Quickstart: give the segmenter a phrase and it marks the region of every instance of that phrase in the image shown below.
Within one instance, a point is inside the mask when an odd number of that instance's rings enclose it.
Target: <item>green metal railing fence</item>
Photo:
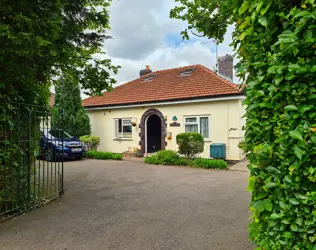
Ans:
[[[50,146],[53,153],[54,137],[51,144],[43,143],[42,135],[46,131],[50,131],[52,114],[50,108],[45,106],[26,105],[21,103],[8,103],[1,101],[0,104],[0,200],[0,221],[48,202],[53,199],[60,197],[63,193],[63,159],[59,154],[54,157],[54,161],[46,161],[47,158],[45,154]],[[61,132],[63,132],[63,118],[58,126]],[[64,112],[58,112],[61,116]]]

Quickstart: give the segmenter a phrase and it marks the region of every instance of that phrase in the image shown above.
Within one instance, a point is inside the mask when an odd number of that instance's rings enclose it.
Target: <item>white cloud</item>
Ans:
[[[163,46],[163,40],[166,35],[171,32],[180,32],[183,26],[183,23],[179,21],[169,19],[169,12],[172,7],[170,4],[170,0],[139,0],[135,1],[127,0],[122,0],[120,1],[113,1],[109,10],[110,14],[111,35],[113,36],[113,40],[108,40],[105,44],[105,50],[108,51],[110,57],[126,58],[136,60],[141,59],[145,57],[156,49]]]
[[[209,41],[205,38],[195,38],[190,42],[180,42],[180,32],[186,27],[186,23],[179,20],[169,19],[169,13],[175,4],[172,0],[139,0],[135,1],[127,0],[121,0],[119,1],[113,1],[109,10],[111,19],[111,29],[109,33],[113,36],[113,40],[106,40],[104,44],[104,50],[115,65],[121,65],[121,69],[116,77],[118,85],[139,77],[139,71],[145,68],[145,65],[150,65],[153,71],[158,70],[194,64],[201,64],[213,70],[216,63],[215,46],[212,42],[200,44],[202,42]],[[231,34],[234,28],[229,26],[224,43],[219,45],[219,56],[234,53],[229,45],[231,42]],[[172,39],[166,40],[170,34],[172,38],[177,37],[172,45]]]
[[[139,60],[135,60],[119,58],[114,58],[113,63],[121,65],[122,67],[117,77],[118,84],[134,79],[139,77],[139,71],[145,68],[145,65],[149,65],[153,71],[189,65],[194,64],[202,64],[212,69],[215,65],[215,55],[211,53],[210,49],[206,47],[201,45],[200,42],[196,42],[193,44],[183,44],[178,47],[169,47],[165,45],[149,54],[144,58]]]
[[[200,63],[212,69],[215,65],[216,58],[215,51],[215,45],[211,43],[200,44],[207,39],[200,38],[196,41],[192,43],[181,43],[179,46],[179,41],[175,44],[166,41],[166,37],[171,34],[176,37],[186,26],[184,22],[169,18],[169,11],[175,5],[174,1],[166,0],[138,0],[136,1],[124,0],[112,2],[111,8],[109,9],[111,18],[111,34],[114,40],[106,40],[104,48],[114,63],[122,66],[116,78],[119,84],[129,81],[138,77],[140,69],[144,69],[145,65],[149,64],[153,70],[163,69]],[[231,33],[233,28],[229,27],[224,43],[219,46],[219,55],[232,54],[232,49],[228,46],[231,41]],[[180,34],[177,39],[179,40]]]

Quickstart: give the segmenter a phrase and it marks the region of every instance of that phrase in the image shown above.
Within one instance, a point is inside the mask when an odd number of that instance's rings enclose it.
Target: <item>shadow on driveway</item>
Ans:
[[[180,167],[158,166],[146,165],[138,161],[126,161],[116,162],[112,161],[82,160],[65,163],[65,193],[64,197],[49,204],[7,222],[0,224],[0,243],[1,249],[127,249],[135,250],[164,249],[190,249],[239,250],[249,249],[247,226],[249,217],[248,208],[250,196],[245,190],[247,183],[248,173],[236,171],[218,171]]]

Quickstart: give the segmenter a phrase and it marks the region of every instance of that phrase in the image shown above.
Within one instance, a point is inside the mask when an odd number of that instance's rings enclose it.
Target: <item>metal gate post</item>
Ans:
[[[62,183],[61,190],[61,194],[64,194],[64,136],[62,136],[62,174],[61,172],[62,176],[61,181],[62,182],[61,185]],[[64,110],[61,110],[62,118],[62,133],[64,133]]]

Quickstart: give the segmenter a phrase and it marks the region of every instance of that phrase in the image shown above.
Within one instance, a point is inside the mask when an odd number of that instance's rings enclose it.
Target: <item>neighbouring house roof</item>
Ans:
[[[170,101],[187,100],[205,98],[214,98],[222,96],[230,96],[243,95],[242,90],[235,84],[221,77],[209,69],[199,64],[189,66],[156,71],[126,83],[118,86],[109,92],[104,92],[102,96],[90,97],[82,101],[85,108],[102,107],[128,105]]]
[[[54,106],[55,102],[55,94],[54,93],[50,93],[49,106],[52,107]]]

